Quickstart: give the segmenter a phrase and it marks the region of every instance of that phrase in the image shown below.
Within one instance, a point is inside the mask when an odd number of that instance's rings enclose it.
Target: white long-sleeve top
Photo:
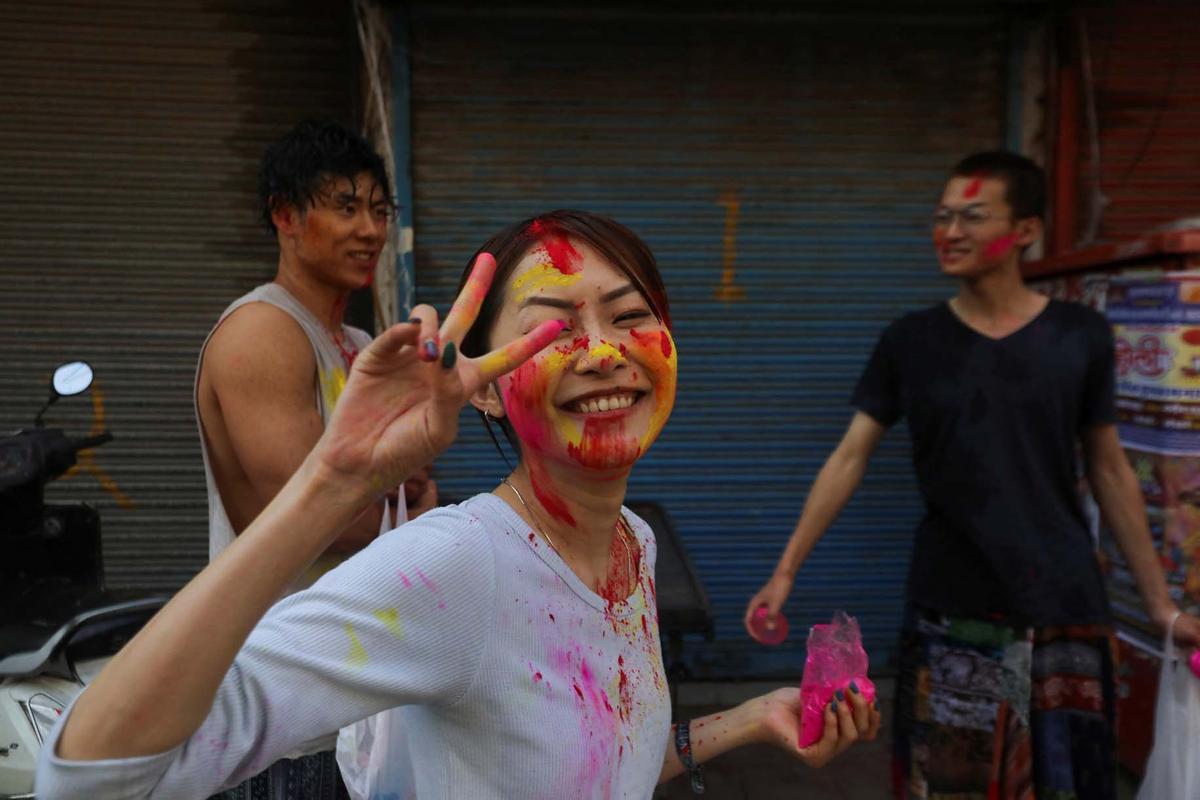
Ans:
[[[457,506],[437,509],[383,536],[310,587],[277,603],[255,628],[221,684],[211,711],[197,732],[179,747],[155,756],[88,762],[66,761],[54,755],[66,712],[42,750],[36,784],[37,796],[57,799],[200,798],[250,777],[301,743],[388,708],[402,706],[420,800],[506,798],[649,798],[658,779],[669,737],[670,710],[659,642],[653,579],[656,548],[650,527],[626,510],[641,550],[637,588],[626,601],[608,602],[586,586],[502,499],[486,493]]]

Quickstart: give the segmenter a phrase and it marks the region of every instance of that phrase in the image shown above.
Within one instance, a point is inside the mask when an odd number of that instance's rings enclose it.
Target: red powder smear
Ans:
[[[618,693],[620,704],[620,715],[623,720],[628,720],[633,704],[633,699],[626,673],[623,669],[619,669],[619,674]]]
[[[633,463],[640,454],[640,445],[633,439],[625,435],[624,419],[618,418],[585,419],[581,443],[577,445],[569,442],[567,446],[568,454],[575,460],[584,466],[595,469],[607,469],[625,466]]]
[[[564,355],[569,355],[578,351],[590,348],[590,336],[584,335],[574,339],[570,345],[564,345],[556,348],[557,352]]]
[[[534,683],[540,682],[543,678],[541,671],[534,673],[533,679]]]
[[[545,249],[553,267],[563,274],[573,274],[579,272],[581,268],[576,263],[581,260],[582,256],[571,244],[566,235],[556,226],[547,224],[541,220],[534,220],[529,227],[529,233],[537,238]]]
[[[984,254],[987,259],[1001,259],[1007,256],[1015,243],[1017,236],[1016,232],[997,239],[987,246]]]
[[[645,615],[641,615],[641,626],[644,634],[648,639],[649,635],[647,621]]]
[[[649,585],[653,601],[656,606],[657,604],[656,584],[653,577],[651,576],[649,579]]]
[[[620,654],[618,657],[618,662],[619,666],[623,666],[624,663],[622,654],[621,656]]]
[[[397,575],[401,580],[405,588],[412,588],[412,583],[410,579],[401,571],[397,569]]]
[[[972,199],[978,196],[982,183],[982,178],[977,176],[973,178],[964,191],[963,196],[967,199]]]
[[[531,530],[528,535],[528,540],[536,545],[536,540],[535,535]]]
[[[668,334],[664,332],[659,332],[660,341],[659,344],[664,358],[670,358],[672,351],[671,341]],[[639,333],[636,329],[631,329],[630,333],[636,342],[649,348],[651,340],[651,335]]]
[[[535,470],[531,469],[530,474],[531,484],[535,495],[544,508],[554,518],[575,528],[576,522],[563,500],[541,486],[541,482],[537,477]]]
[[[722,715],[718,715],[714,717],[714,721],[722,719]]]
[[[585,305],[585,301],[581,301],[577,303],[574,306],[576,310],[578,310],[582,309]]]

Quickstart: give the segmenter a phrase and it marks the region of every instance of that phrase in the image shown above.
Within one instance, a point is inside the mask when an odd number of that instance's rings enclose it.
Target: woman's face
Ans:
[[[505,411],[522,443],[523,456],[601,471],[625,471],[654,443],[674,404],[677,362],[673,339],[628,277],[583,242],[560,240],[529,251],[513,270],[491,336],[493,342],[509,341],[547,320],[564,320],[566,327],[558,339],[512,373],[497,380]]]

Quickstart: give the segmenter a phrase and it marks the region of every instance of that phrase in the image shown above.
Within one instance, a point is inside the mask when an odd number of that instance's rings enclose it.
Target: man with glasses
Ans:
[[[1007,152],[970,155],[953,169],[932,219],[932,236],[941,270],[958,281],[958,293],[949,301],[903,316],[885,329],[851,398],[857,410],[842,440],[817,475],[799,521],[770,581],[748,603],[745,623],[764,604],[772,621],[791,591],[797,569],[855,492],[886,428],[906,417],[925,514],[917,528],[908,580],[896,699],[894,792],[895,796],[1115,798],[1113,628],[1103,582],[1076,488],[1078,446],[1092,491],[1132,569],[1151,616],[1164,629],[1178,613],[1152,546],[1140,489],[1119,443],[1115,426],[1113,341],[1105,317],[1080,305],[1049,300],[1023,285],[1021,255],[1043,233],[1044,174],[1031,160]],[[1184,614],[1175,625],[1177,640],[1200,646],[1200,620]]]

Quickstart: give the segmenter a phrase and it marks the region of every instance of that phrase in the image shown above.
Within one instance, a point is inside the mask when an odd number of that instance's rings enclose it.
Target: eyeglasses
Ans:
[[[930,221],[931,227],[936,230],[945,230],[951,228],[957,218],[965,230],[976,230],[992,220],[1010,220],[1012,217],[996,217],[985,209],[974,206],[961,209],[940,208],[931,216]]]

